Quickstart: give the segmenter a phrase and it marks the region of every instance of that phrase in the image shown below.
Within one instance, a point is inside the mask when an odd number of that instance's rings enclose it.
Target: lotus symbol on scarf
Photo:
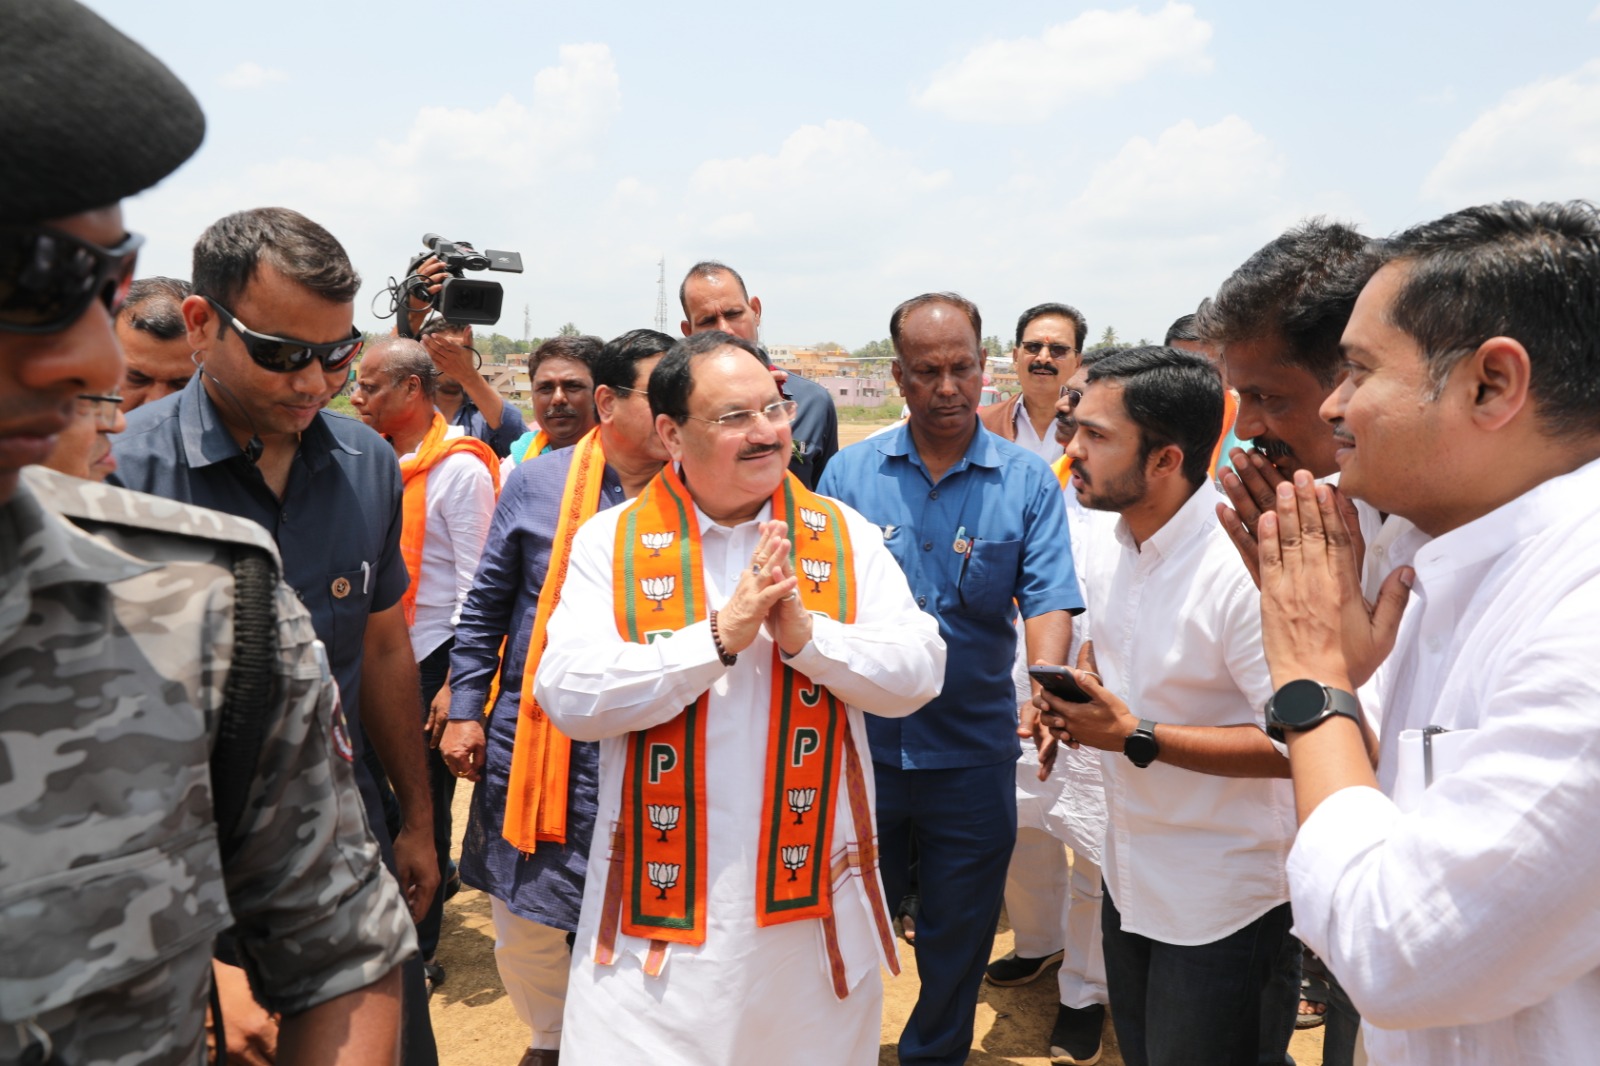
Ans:
[[[664,611],[663,602],[672,597],[675,589],[675,576],[668,576],[649,578],[642,578],[640,583],[645,596],[656,603],[655,611]]]
[[[790,876],[789,881],[796,881],[798,877],[798,871],[805,866],[809,855],[810,845],[795,845],[781,847],[781,855],[784,866],[790,870]]]
[[[802,521],[807,528],[811,530],[813,540],[818,539],[818,535],[827,529],[827,515],[823,512],[805,508],[801,508],[799,512]]]
[[[794,825],[803,825],[803,815],[811,810],[815,802],[817,790],[813,788],[792,788],[787,790],[788,807],[796,814]]]
[[[665,900],[667,891],[676,886],[681,869],[681,864],[650,862],[647,865],[650,884],[659,890],[658,900]]]
[[[681,807],[672,805],[663,805],[649,804],[648,809],[648,814],[652,827],[660,832],[659,843],[668,841],[667,833],[677,827],[681,812]]]
[[[671,545],[676,534],[670,530],[666,532],[648,532],[640,534],[641,543],[647,548],[651,549],[652,557],[659,557],[661,551]]]
[[[802,570],[806,577],[813,582],[813,593],[821,593],[820,583],[829,580],[831,575],[832,563],[828,561],[801,558],[801,564]]]

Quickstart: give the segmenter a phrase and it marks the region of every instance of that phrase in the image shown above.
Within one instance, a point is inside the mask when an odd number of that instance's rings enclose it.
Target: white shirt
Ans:
[[[1076,749],[1059,744],[1052,771],[1043,783],[1037,778],[1038,754],[1033,742],[1024,739],[1019,763],[1028,769],[1017,776],[1019,797],[1045,797],[1050,800],[1049,817],[1054,835],[1097,866],[1101,863],[1106,824],[1106,807],[1100,753],[1084,745]],[[1063,489],[1074,565],[1081,582],[1090,556],[1089,545],[1092,537],[1111,539],[1117,516],[1111,512],[1091,510],[1082,506],[1070,485]],[[1031,682],[1026,671],[1026,650],[1019,619],[1018,645],[1013,677],[1019,706],[1032,698]],[[1072,618],[1072,636],[1067,665],[1075,665],[1082,644],[1091,638],[1088,610]]]
[[[1417,578],[1394,651],[1373,681],[1385,703],[1379,774],[1385,794],[1395,792],[1400,732],[1437,724],[1454,732],[1456,769],[1444,769],[1408,813],[1371,788],[1346,788],[1325,800],[1302,827],[1290,864],[1298,934],[1327,962],[1364,1016],[1371,1063],[1425,1066],[1593,1062],[1600,1053],[1600,661],[1600,461],[1541,485],[1496,511],[1419,547],[1414,559]]]
[[[628,733],[669,721],[709,688],[706,722],[707,936],[703,946],[672,945],[663,978],[675,1003],[689,1000],[691,1016],[666,1017],[666,1009],[636,1022],[662,1028],[664,1045],[656,1061],[723,1061],[705,1050],[704,1041],[746,1039],[739,1031],[713,1035],[718,1011],[742,1012],[756,1026],[762,1010],[804,1009],[805,996],[833,997],[818,921],[757,930],[755,856],[760,837],[773,646],[764,630],[729,669],[720,663],[706,620],[687,626],[670,638],[647,644],[625,643],[614,621],[612,556],[620,506],[595,515],[576,534],[563,594],[536,677],[536,695],[558,728],[574,739],[600,741],[598,814],[575,954],[580,957],[568,995],[568,1019],[574,1017],[574,997],[588,997],[580,1015],[599,997],[618,997],[647,979],[633,963],[595,969],[590,965],[601,914],[611,828],[619,819]],[[946,651],[933,617],[919,610],[877,527],[841,503],[851,539],[858,583],[856,623],[851,625],[816,616],[812,641],[788,663],[847,702],[850,736],[861,753],[869,803],[874,789],[863,713],[906,716],[939,694]],[[732,528],[717,525],[698,510],[707,601],[724,604],[759,543],[759,524],[771,514],[767,506],[757,518]],[[835,891],[835,918],[849,986],[878,973],[880,961],[867,892],[882,895],[880,883],[849,877],[855,891]],[[783,940],[774,930],[797,930],[816,944],[814,969],[772,974],[758,945]],[[835,825],[836,850],[855,841],[845,789],[840,785]],[[650,942],[617,932],[617,956],[644,960]],[[749,990],[758,984],[795,1002],[752,1005]],[[822,1051],[810,1061],[830,1061],[826,1034],[817,1035]]]
[[[1016,434],[1014,443],[1034,453],[1048,463],[1052,463],[1064,454],[1064,448],[1055,438],[1053,421],[1042,439],[1037,433],[1027,413],[1023,399],[1019,396],[1014,403],[1012,414]]]
[[[1240,557],[1215,516],[1215,505],[1226,499],[1208,482],[1155,534],[1136,549],[1123,519],[1117,521],[1114,537],[1090,538],[1090,557],[1083,571],[1096,658],[1104,682],[1137,716],[1161,724],[1264,727],[1264,707],[1272,688],[1261,645],[1258,593]],[[1103,866],[1105,880],[1128,931],[1174,945],[1204,945],[1231,934],[1289,898],[1284,864],[1294,833],[1293,791],[1287,779],[1228,778],[1178,768],[1159,760],[1140,770],[1120,752],[1101,752],[1109,820]]]
[[[415,658],[419,663],[453,635],[465,599],[471,587],[487,535],[496,501],[493,482],[487,466],[474,455],[458,451],[442,459],[427,474],[425,513],[427,521],[418,582],[415,619],[410,632]],[[464,435],[464,428],[451,425],[444,436],[446,440]],[[402,457],[402,461],[414,457],[414,452]]]

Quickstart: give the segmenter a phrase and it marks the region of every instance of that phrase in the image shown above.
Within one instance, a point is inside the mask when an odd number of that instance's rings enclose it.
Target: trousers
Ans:
[[[1022,958],[1042,958],[1062,950],[1063,958],[1058,974],[1059,1003],[1075,1009],[1108,1003],[1101,929],[1102,882],[1100,868],[1084,854],[1072,853],[1070,866],[1064,844],[1043,830],[1019,824],[1014,852],[1009,867],[1004,894],[1006,910],[1015,938],[1015,953]]]
[[[496,938],[494,948],[496,965],[510,1001],[519,1018],[530,1030],[529,1047],[535,1049],[559,1049],[571,961],[570,933],[517,915],[502,901],[491,897],[491,913]]]
[[[964,1063],[971,1048],[979,986],[991,952],[1016,832],[1015,761],[983,766],[913,771],[875,763],[878,826],[883,879],[892,913],[908,889],[910,843],[915,840],[920,898],[914,949],[920,981],[919,997],[898,1042],[900,1063]]]
[[[1280,904],[1228,936],[1203,945],[1173,945],[1122,930],[1122,917],[1109,890],[1103,898],[1102,925],[1108,987],[1117,1037],[1126,1066],[1256,1066],[1259,1053],[1262,992],[1278,960],[1291,923],[1289,904]]]

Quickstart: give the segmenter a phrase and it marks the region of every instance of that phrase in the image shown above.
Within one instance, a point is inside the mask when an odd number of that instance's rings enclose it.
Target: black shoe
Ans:
[[[444,982],[446,978],[446,972],[443,966],[435,960],[425,960],[423,964],[427,994],[430,998],[436,987]]]
[[[1077,1064],[1081,1066],[1091,1066],[1100,1060],[1102,1052],[1102,1033],[1106,1010],[1104,1005],[1097,1004],[1084,1008],[1071,1008],[1060,1004],[1050,1039],[1050,1061],[1054,1064]]]
[[[1041,958],[1022,957],[1012,953],[991,963],[985,970],[985,978],[989,983],[999,986],[1013,986],[1026,984],[1036,979],[1051,965],[1062,961],[1063,951],[1059,951]]]

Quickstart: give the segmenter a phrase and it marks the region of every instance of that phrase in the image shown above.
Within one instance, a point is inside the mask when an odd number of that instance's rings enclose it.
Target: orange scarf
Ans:
[[[607,885],[597,962],[612,962],[624,886],[630,895],[620,930],[653,941],[646,972],[658,973],[667,941],[701,945],[706,937],[706,721],[709,695],[703,694],[672,721],[630,735],[623,787],[620,835]],[[763,926],[817,917],[831,928],[833,826],[839,778],[847,773],[849,721],[842,701],[783,663],[774,645],[761,839],[757,851],[757,920]],[[644,643],[667,637],[709,614],[702,568],[700,532],[689,493],[669,463],[618,521],[614,556],[616,624],[626,640]],[[771,500],[773,517],[788,524],[802,603],[806,609],[850,624],[855,614],[854,560],[842,514],[834,501],[813,494],[790,473]]]
[[[1055,460],[1051,467],[1062,488],[1066,489],[1069,485],[1072,474],[1071,460],[1068,456],[1064,455]]]
[[[566,843],[571,740],[554,727],[534,696],[534,676],[547,644],[547,627],[560,598],[574,538],[581,524],[598,512],[605,461],[598,429],[593,429],[577,443],[564,487],[561,509],[524,664],[519,715],[515,736],[503,832],[505,839],[525,854],[534,853],[539,841]]]
[[[447,457],[458,452],[468,452],[477,456],[489,470],[496,497],[499,491],[499,460],[489,445],[468,434],[444,439],[449,427],[443,416],[435,412],[429,429],[414,453],[400,462],[403,485],[401,552],[410,580],[402,600],[404,617],[408,626],[414,624],[426,530],[426,482],[430,470]]]
[[[1213,479],[1217,478],[1219,463],[1223,460],[1222,449],[1235,424],[1239,406],[1238,394],[1232,389],[1224,388],[1225,409],[1222,430],[1213,451],[1209,468],[1210,475]]]

